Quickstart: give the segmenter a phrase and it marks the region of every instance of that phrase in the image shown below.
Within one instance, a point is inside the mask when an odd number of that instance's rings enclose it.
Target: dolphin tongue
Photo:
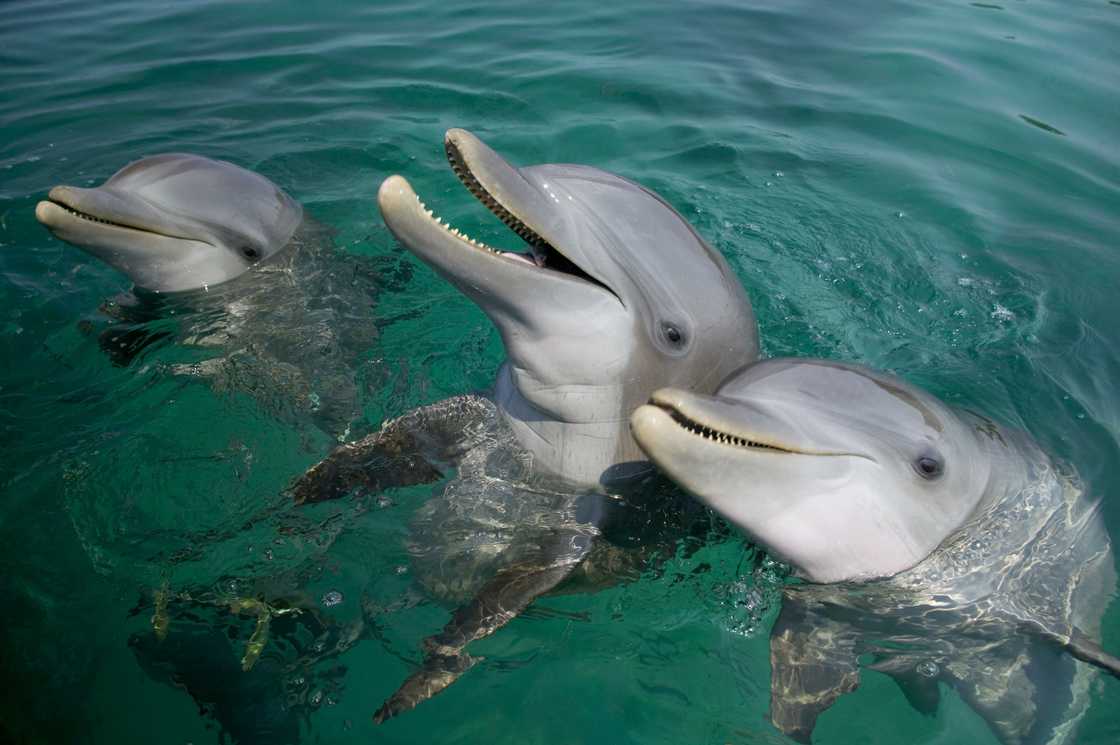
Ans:
[[[530,265],[537,266],[544,266],[543,258],[535,254],[527,254],[512,252],[504,252],[503,250],[502,255],[508,258],[523,262]]]

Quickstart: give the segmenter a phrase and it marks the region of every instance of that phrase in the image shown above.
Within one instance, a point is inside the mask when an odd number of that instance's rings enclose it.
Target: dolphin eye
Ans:
[[[932,480],[940,476],[943,472],[943,463],[937,458],[926,455],[918,458],[914,464],[915,469],[921,477],[928,480]]]
[[[245,258],[254,261],[260,258],[260,252],[254,247],[246,245],[241,248],[241,252]]]
[[[680,329],[671,323],[663,323],[662,327],[662,331],[666,340],[675,347],[679,347],[683,344],[685,339],[684,335]]]

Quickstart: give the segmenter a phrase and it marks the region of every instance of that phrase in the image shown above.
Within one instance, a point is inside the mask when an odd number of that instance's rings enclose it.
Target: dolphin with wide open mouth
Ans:
[[[655,390],[668,385],[709,394],[732,371],[758,358],[757,327],[748,297],[727,262],[662,197],[625,178],[588,166],[550,164],[516,168],[471,133],[453,128],[443,142],[450,166],[469,191],[523,240],[522,250],[501,249],[471,238],[433,214],[401,175],[384,180],[377,199],[385,222],[402,244],[476,303],[498,328],[507,354],[490,394],[453,397],[386,422],[378,433],[338,449],[292,486],[297,502],[337,497],[355,488],[375,490],[434,480],[449,466],[459,474],[418,512],[411,531],[415,575],[433,594],[462,604],[442,633],[426,640],[424,663],[374,717],[380,722],[441,691],[473,663],[463,647],[504,625],[539,596],[559,585],[592,554],[612,500],[604,495],[650,472],[650,465],[629,433],[628,415]]]

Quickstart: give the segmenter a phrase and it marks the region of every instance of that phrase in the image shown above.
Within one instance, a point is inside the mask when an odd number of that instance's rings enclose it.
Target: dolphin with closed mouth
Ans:
[[[422,665],[376,714],[380,722],[443,690],[475,661],[463,652],[468,643],[493,632],[567,578],[593,554],[612,501],[605,495],[651,470],[628,430],[628,416],[656,389],[668,385],[710,394],[726,375],[758,357],[757,327],[748,297],[725,260],[664,199],[628,179],[588,166],[551,164],[516,168],[468,131],[452,129],[444,137],[447,160],[466,188],[522,239],[528,248],[514,252],[484,245],[434,216],[403,177],[391,176],[380,186],[379,205],[386,223],[402,244],[476,303],[499,329],[507,355],[490,394],[454,397],[386,422],[378,433],[338,449],[293,484],[297,502],[334,498],[356,488],[373,491],[436,480],[448,466],[459,471],[415,516],[411,542],[415,575],[437,597],[462,603],[442,633],[426,640]]]
[[[108,301],[101,309],[113,322],[100,335],[101,346],[115,364],[126,365],[157,342],[175,340],[206,355],[200,362],[173,365],[171,372],[207,379],[218,390],[246,390],[267,408],[285,416],[289,409],[310,417],[331,435],[343,435],[356,415],[358,390],[353,378],[361,356],[376,342],[378,330],[369,308],[379,288],[379,272],[370,260],[333,249],[330,231],[307,216],[302,206],[268,178],[231,163],[182,152],[149,156],[126,165],[98,187],[55,186],[36,208],[36,218],[60,239],[77,246],[128,276],[135,285],[131,292]]]
[[[143,158],[124,166],[99,187],[55,186],[36,208],[36,218],[60,239],[78,246],[127,275],[139,287],[156,292],[179,292],[219,285],[237,277],[285,248],[303,221],[302,206],[265,177],[230,163],[190,154],[168,153]]]
[[[1088,685],[1098,667],[1120,676],[1120,661],[1099,648],[1100,618],[1117,585],[1113,556],[1096,501],[1085,498],[1076,475],[1054,463],[1027,434],[1002,427],[980,414],[951,408],[928,393],[896,377],[853,364],[811,359],[771,359],[749,366],[710,395],[673,389],[660,390],[631,416],[632,430],[642,448],[664,473],[792,567],[806,582],[785,587],[782,609],[771,634],[771,720],[776,727],[800,742],[809,742],[819,715],[859,684],[862,666],[892,675],[917,711],[935,713],[943,684],[949,686],[984,717],[1004,745],[1071,741],[1088,703]]]

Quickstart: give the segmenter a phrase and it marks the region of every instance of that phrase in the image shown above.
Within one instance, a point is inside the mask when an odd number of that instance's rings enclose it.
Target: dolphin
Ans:
[[[171,153],[146,157],[124,166],[98,188],[55,186],[36,208],[36,218],[60,239],[80,247],[127,275],[137,286],[155,292],[178,292],[215,286],[239,276],[284,248],[304,219],[302,206],[264,176],[227,162],[189,154]]]
[[[771,722],[799,742],[809,742],[819,714],[860,683],[860,664],[893,676],[914,708],[931,715],[938,707],[940,683],[951,687],[987,720],[998,739],[1007,745],[1070,741],[1088,702],[1088,683],[1098,667],[1120,675],[1120,661],[1099,648],[1100,619],[1117,583],[1111,546],[1095,501],[1086,498],[1075,474],[1050,459],[1027,434],[1000,426],[981,414],[952,408],[904,380],[854,364],[812,359],[771,359],[749,366],[709,395],[675,389],[660,390],[631,416],[632,429],[641,447],[664,473],[789,565],[804,582],[785,587],[782,608],[771,635]],[[1077,667],[1071,657],[1094,665]]]
[[[100,335],[100,345],[115,364],[124,366],[159,342],[174,339],[204,355],[202,360],[170,367],[172,373],[205,378],[218,390],[246,390],[267,408],[285,416],[291,408],[309,415],[331,435],[344,435],[358,410],[354,373],[360,357],[375,341],[379,332],[368,309],[379,287],[379,273],[371,260],[347,255],[332,248],[329,230],[308,217],[300,204],[267,178],[233,164],[192,154],[170,153],[141,158],[122,168],[94,189],[56,185],[36,208],[36,218],[58,238],[80,247],[126,275],[135,284],[130,292],[109,300],[100,309],[112,322]],[[86,320],[84,330],[96,328]]]
[[[489,394],[460,396],[421,408],[385,423],[379,432],[339,448],[295,482],[291,490],[297,503],[338,497],[356,488],[372,491],[437,480],[448,467],[459,473],[415,515],[411,542],[415,575],[436,597],[462,603],[442,633],[427,640],[421,668],[375,714],[378,722],[412,707],[447,686],[475,661],[463,652],[469,642],[491,633],[573,574],[602,544],[597,540],[612,511],[607,493],[635,484],[652,468],[629,433],[628,414],[664,385],[710,394],[727,374],[758,357],[757,327],[748,297],[726,261],[664,199],[631,180],[588,166],[551,164],[516,168],[471,133],[455,128],[444,137],[448,163],[467,189],[522,239],[528,250],[503,250],[472,239],[433,215],[402,176],[385,179],[377,197],[385,222],[403,245],[475,302],[497,327],[508,355]]]

